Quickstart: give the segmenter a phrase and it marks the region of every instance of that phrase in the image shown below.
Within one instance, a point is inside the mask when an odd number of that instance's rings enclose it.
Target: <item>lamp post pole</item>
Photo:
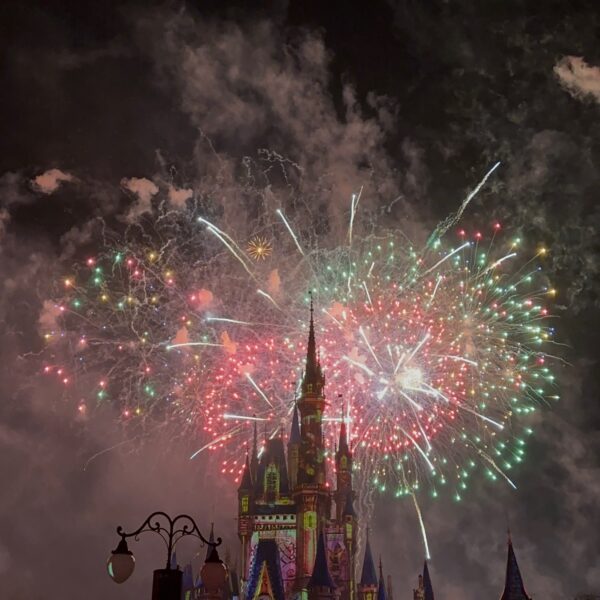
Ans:
[[[135,565],[135,559],[132,552],[128,548],[126,539],[131,538],[138,539],[139,535],[146,532],[155,532],[163,539],[167,549],[167,556],[165,568],[155,570],[153,577],[152,600],[180,600],[182,591],[182,571],[176,566],[172,569],[172,557],[175,546],[182,537],[193,536],[200,539],[202,543],[211,547],[206,561],[201,572],[202,581],[207,592],[215,594],[224,586],[227,575],[225,567],[219,557],[217,550],[222,541],[220,537],[214,542],[209,541],[203,536],[192,517],[183,513],[173,518],[161,511],[157,511],[148,516],[139,528],[130,532],[125,532],[121,526],[117,527],[117,533],[121,538],[117,547],[111,554],[107,563],[108,573],[115,582],[120,583],[126,581],[133,572]]]

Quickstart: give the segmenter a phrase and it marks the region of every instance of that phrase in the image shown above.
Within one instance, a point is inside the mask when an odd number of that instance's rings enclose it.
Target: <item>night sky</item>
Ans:
[[[519,490],[478,480],[460,504],[448,499],[422,502],[433,557],[430,569],[437,598],[450,600],[498,597],[502,591],[508,521],[528,593],[535,598],[573,598],[580,592],[600,593],[600,406],[599,402],[600,178],[600,9],[594,1],[461,0],[342,2],[164,2],[3,2],[0,8],[0,462],[0,597],[9,599],[149,597],[151,570],[162,565],[160,542],[146,538],[134,548],[139,563],[134,578],[119,588],[105,575],[105,559],[116,544],[115,526],[135,527],[153,509],[192,513],[206,529],[211,520],[236,556],[234,489],[230,481],[215,478],[206,462],[187,460],[195,440],[172,438],[160,429],[138,441],[91,458],[124,440],[116,415],[107,407],[90,419],[76,419],[62,389],[39,376],[44,302],[52,296],[52,282],[100,242],[98,223],[111,227],[138,219],[148,190],[223,189],[223,202],[234,202],[244,157],[260,162],[271,152],[302,167],[298,194],[325,222],[314,227],[332,232],[345,217],[351,192],[365,185],[365,208],[418,237],[456,208],[494,162],[503,163],[464,217],[466,225],[497,218],[528,240],[541,241],[551,250],[544,266],[559,290],[554,309],[561,359],[555,369],[560,385],[561,402],[537,411],[527,461],[512,473]],[[383,496],[377,502],[371,542],[394,577],[395,599],[409,598],[423,559],[423,548],[412,505]],[[193,545],[181,546],[181,563],[191,556]]]

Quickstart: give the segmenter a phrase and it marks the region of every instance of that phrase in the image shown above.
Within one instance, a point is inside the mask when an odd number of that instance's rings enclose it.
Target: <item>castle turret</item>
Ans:
[[[514,551],[511,537],[509,532],[508,541],[507,564],[506,568],[505,585],[501,600],[531,600],[525,590],[521,574]]]
[[[322,530],[318,537],[317,549],[314,567],[307,586],[308,592],[308,600],[333,600],[336,596],[336,587],[331,576],[328,565],[325,543],[325,538]]]
[[[369,532],[367,528],[367,537],[364,557],[360,581],[358,585],[358,594],[359,600],[375,600],[378,588],[378,581],[370,545]]]
[[[261,456],[257,472],[257,477],[255,485],[255,494],[261,499],[268,504],[274,503],[280,499],[280,497],[289,494],[289,488],[288,475],[283,442],[282,437],[277,437],[266,440],[264,451]]]

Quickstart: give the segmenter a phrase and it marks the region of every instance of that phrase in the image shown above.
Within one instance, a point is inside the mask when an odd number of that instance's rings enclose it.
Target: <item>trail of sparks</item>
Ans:
[[[299,252],[305,257],[305,252],[300,244],[298,239],[291,226],[280,209],[277,209],[276,212],[280,217],[290,234]]]
[[[416,495],[413,493],[411,494],[416,513],[418,517],[421,533],[425,551],[425,555],[427,560],[431,560],[431,556],[429,548],[427,536],[424,522],[418,501],[417,500]]]
[[[352,240],[354,223],[356,212],[361,195],[362,195],[363,188],[362,186],[357,194],[352,194],[351,199],[351,209],[349,227],[348,232],[349,244],[352,245]]]

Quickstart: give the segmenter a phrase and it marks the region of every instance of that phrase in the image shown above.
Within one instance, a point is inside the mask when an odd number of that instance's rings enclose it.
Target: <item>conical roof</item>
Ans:
[[[367,537],[361,577],[360,585],[367,586],[377,587],[378,584],[376,571],[371,550],[368,529],[367,531]]]
[[[434,600],[434,594],[430,576],[429,573],[427,560],[424,564],[423,576],[424,600]]]
[[[314,312],[312,295],[311,293],[310,308],[310,316],[309,333],[305,371],[302,384],[302,391],[305,393],[310,390],[315,393],[320,391],[324,384],[324,379],[317,353],[314,325]]]
[[[339,437],[338,448],[338,454],[340,455],[345,454],[349,454],[349,449],[347,437],[347,430],[346,423],[343,413],[342,418]]]
[[[288,445],[297,444],[298,446],[301,442],[301,436],[299,422],[298,410],[296,405],[294,405],[292,421],[290,436],[289,440]]]
[[[530,599],[525,590],[522,578],[513,547],[512,541],[509,534],[508,544],[507,563],[506,570],[505,585],[501,600],[530,600]]]
[[[248,454],[247,453],[241,480],[238,491],[244,491],[248,490],[248,491],[252,490],[253,485],[252,482],[252,478],[251,471]]]
[[[335,588],[335,584],[334,584],[330,574],[327,559],[324,535],[321,530],[318,539],[316,557],[312,574],[308,584],[308,588],[319,587],[324,587]]]

